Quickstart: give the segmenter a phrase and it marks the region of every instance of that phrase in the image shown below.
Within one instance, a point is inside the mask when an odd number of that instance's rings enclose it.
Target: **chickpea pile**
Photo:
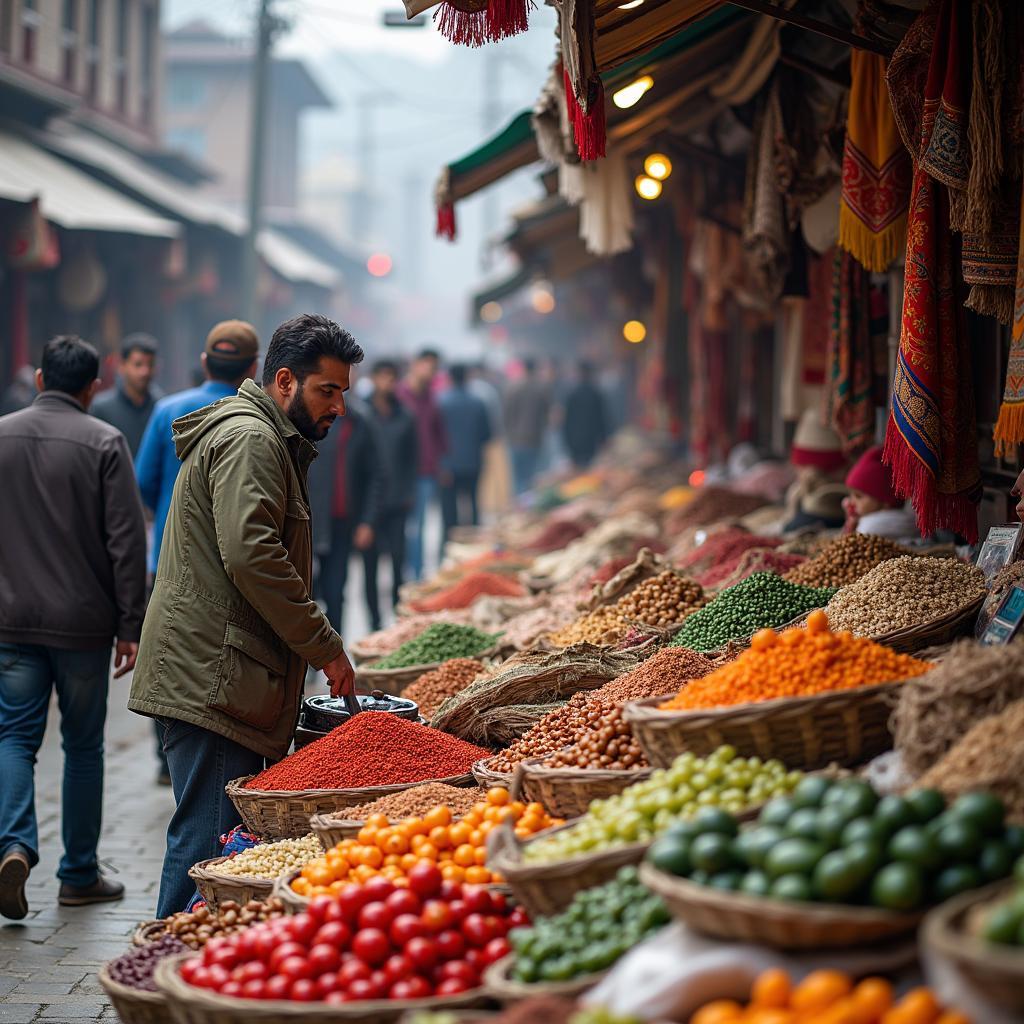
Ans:
[[[603,715],[597,725],[581,737],[573,746],[556,752],[543,762],[545,768],[564,768],[626,770],[649,767],[648,762],[633,733],[630,725],[623,718],[621,708],[606,706]]]
[[[284,908],[280,900],[275,897],[262,902],[253,900],[241,907],[236,901],[223,901],[216,911],[205,905],[197,907],[194,912],[180,912],[166,919],[166,933],[173,936],[193,950],[201,949],[212,939],[222,937],[249,927],[256,923],[283,916]]]
[[[315,834],[311,833],[304,837],[281,840],[277,842],[261,844],[243,851],[215,866],[214,870],[219,874],[268,880],[272,880],[304,864],[322,854],[323,848]]]
[[[827,615],[820,610],[810,613],[806,629],[794,628],[779,634],[769,628],[754,635],[750,649],[704,678],[687,682],[675,697],[660,706],[663,710],[682,710],[714,708],[786,697],[802,696],[902,680],[921,675],[933,665],[899,653],[863,638],[856,638],[849,631],[831,632]]]

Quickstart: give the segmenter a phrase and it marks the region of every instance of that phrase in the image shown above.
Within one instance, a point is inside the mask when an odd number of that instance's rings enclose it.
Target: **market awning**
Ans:
[[[265,229],[260,234],[257,245],[259,254],[273,270],[286,280],[295,283],[309,283],[328,290],[332,290],[341,284],[342,276],[339,272],[313,255],[279,231],[272,229]]]
[[[472,324],[479,324],[481,320],[480,312],[484,306],[492,302],[498,302],[527,286],[534,276],[530,268],[521,266],[483,285],[472,297]]]
[[[595,0],[595,34],[594,45],[598,71],[603,72],[614,68],[632,58],[649,54],[650,50],[722,5],[723,0],[647,0],[638,7],[622,10],[622,0]],[[735,14],[735,10],[716,13]]]
[[[178,237],[180,225],[155,213],[17,134],[0,131],[0,198],[23,203],[38,201],[39,209],[45,218],[65,229],[102,231],[163,238]]]

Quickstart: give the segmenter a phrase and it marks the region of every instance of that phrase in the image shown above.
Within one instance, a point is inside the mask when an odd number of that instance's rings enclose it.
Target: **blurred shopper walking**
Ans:
[[[529,491],[539,470],[544,440],[551,414],[551,401],[550,390],[539,378],[535,359],[528,358],[523,361],[523,377],[511,383],[507,391],[504,409],[504,424],[512,465],[514,491],[517,496]]]
[[[380,361],[374,365],[371,377],[373,389],[366,414],[375,432],[382,475],[382,483],[375,541],[364,553],[367,604],[372,629],[379,629],[382,623],[379,600],[378,570],[380,554],[387,554],[391,565],[391,607],[396,608],[399,602],[399,589],[403,583],[406,554],[406,523],[414,506],[418,465],[418,444],[416,422],[397,398],[398,368],[393,361]]]
[[[136,712],[161,719],[177,809],[169,825],[157,917],[183,909],[195,888],[186,874],[193,863],[218,855],[218,837],[240,821],[223,788],[230,780],[260,771],[265,758],[281,759],[290,747],[308,663],[326,674],[335,695],[353,690],[354,674],[342,640],[311,597],[312,543],[306,474],[319,442],[344,412],[352,367],[364,354],[350,334],[323,316],[305,313],[276,329],[263,364],[263,388],[244,380],[236,396],[198,410],[174,423],[175,444],[182,466],[169,511],[152,599],[147,614],[128,706]]]
[[[343,632],[344,603],[351,556],[355,550],[365,555],[375,544],[383,483],[382,467],[373,428],[357,399],[350,399],[345,418],[318,444],[319,456],[309,470],[310,507],[312,512],[314,551],[319,561],[316,594],[325,602],[327,617],[338,632]],[[367,603],[371,603],[370,582],[364,565],[364,584]]]
[[[25,881],[38,860],[38,835],[34,797],[34,764],[44,736],[51,695],[55,688],[60,711],[64,764],[59,903],[79,905],[120,899],[125,887],[101,876],[97,859],[102,814],[105,725],[112,645],[116,637],[115,679],[134,668],[145,607],[145,528],[128,446],[120,431],[86,414],[98,384],[99,358],[95,347],[74,336],[60,336],[46,343],[35,382],[40,393],[29,408],[0,418],[0,477],[6,483],[0,505],[0,534],[3,538],[3,571],[0,586],[0,915],[17,920],[26,917]]]
[[[570,457],[577,468],[587,469],[609,436],[608,424],[609,420],[604,397],[594,382],[593,364],[584,361],[579,364],[577,382],[566,397],[564,420],[564,438]]]
[[[485,447],[492,437],[489,413],[484,402],[468,390],[468,371],[464,365],[455,365],[450,370],[451,386],[442,396],[439,403],[449,443],[447,452],[441,460],[442,476],[441,497],[444,535],[445,541],[454,525],[479,525],[478,494]]]
[[[180,465],[176,451],[172,425],[176,419],[221,399],[236,394],[243,380],[254,378],[257,366],[260,345],[255,329],[245,321],[229,320],[216,324],[208,335],[201,361],[206,380],[199,386],[162,398],[156,403],[137,453],[135,471],[143,502],[153,515],[153,530],[147,566],[150,584],[156,573],[165,526]],[[170,786],[170,776],[164,752],[160,722],[154,720],[159,768],[157,782]]]
[[[158,346],[157,341],[148,334],[136,333],[127,336],[122,343],[117,381],[113,387],[97,395],[91,407],[92,415],[118,428],[126,437],[131,454],[135,457],[156,402],[162,394],[154,384]]]
[[[409,553],[410,571],[414,579],[422,578],[425,560],[425,533],[428,510],[437,501],[441,458],[447,450],[447,441],[442,418],[432,389],[439,365],[439,357],[436,351],[428,349],[421,352],[412,363],[406,378],[398,387],[397,394],[414,418],[417,429],[418,453],[418,467],[414,508],[409,521]]]

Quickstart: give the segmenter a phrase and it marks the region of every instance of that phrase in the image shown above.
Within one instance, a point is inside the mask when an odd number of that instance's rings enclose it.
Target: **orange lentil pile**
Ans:
[[[857,688],[919,676],[933,665],[893,651],[865,638],[856,638],[849,631],[831,632],[825,612],[817,610],[808,617],[806,629],[794,628],[780,634],[769,628],[754,634],[750,648],[733,661],[702,678],[685,683],[677,695],[659,707],[664,710],[704,709]]]
[[[524,587],[512,577],[495,572],[477,571],[469,574],[453,585],[430,596],[411,603],[410,607],[414,612],[423,613],[445,610],[455,610],[470,607],[480,596],[523,597],[526,592]]]

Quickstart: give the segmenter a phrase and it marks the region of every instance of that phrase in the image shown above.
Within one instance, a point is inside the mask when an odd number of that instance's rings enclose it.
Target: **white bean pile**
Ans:
[[[271,843],[264,843],[243,851],[213,868],[219,874],[267,880],[272,880],[285,873],[303,866],[308,862],[323,855],[323,847],[315,833],[311,833],[304,837],[283,840]]]

